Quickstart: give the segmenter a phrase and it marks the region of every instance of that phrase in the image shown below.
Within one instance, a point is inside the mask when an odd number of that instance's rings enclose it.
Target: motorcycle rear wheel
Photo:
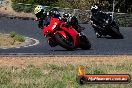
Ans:
[[[59,45],[64,48],[68,50],[74,50],[75,49],[74,44],[74,42],[65,38],[66,37],[62,37],[64,36],[59,33],[56,33],[55,36],[55,38],[58,44]],[[70,34],[69,36],[71,37]]]
[[[87,37],[85,35],[81,35],[83,36],[80,36],[80,48],[84,50],[89,50],[91,48],[91,44]]]

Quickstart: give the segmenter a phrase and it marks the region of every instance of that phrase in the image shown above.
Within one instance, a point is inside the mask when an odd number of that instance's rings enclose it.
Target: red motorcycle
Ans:
[[[89,49],[91,48],[91,44],[88,39],[84,34],[80,33],[79,33],[74,29],[72,25],[66,22],[62,19],[59,19],[59,15],[60,17],[59,11],[56,9],[51,9],[49,12],[49,16],[48,14],[46,18],[44,21],[46,22],[44,22],[45,24],[41,27],[43,30],[44,36],[47,37],[48,37],[48,43],[51,47],[55,47],[55,46],[59,45],[64,48],[68,50],[73,50],[77,48],[81,48],[87,50],[85,49]],[[46,20],[47,19],[48,17],[48,20]],[[55,12],[55,16],[54,14]],[[57,14],[58,14],[59,14],[58,16]]]
[[[83,50],[89,49],[91,48],[91,44],[85,35],[79,35],[79,34],[73,27],[62,20],[59,19],[55,17],[51,16],[50,18],[50,22],[47,26],[43,26],[43,30],[44,36],[49,38],[48,41],[48,42],[51,47],[56,47],[54,46],[59,45],[64,48],[68,50],[74,50],[76,48],[80,48],[85,49]]]

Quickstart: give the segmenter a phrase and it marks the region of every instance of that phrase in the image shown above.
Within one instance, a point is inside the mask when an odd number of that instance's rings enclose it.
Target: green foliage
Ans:
[[[20,35],[15,32],[10,32],[10,37],[12,37],[15,41],[24,42],[25,40],[24,36]]]
[[[13,38],[17,41],[22,42],[26,41],[25,40],[25,38],[21,35],[17,35]]]
[[[24,10],[24,6],[21,4],[14,3],[13,2],[12,7],[15,11],[20,12]]]
[[[16,36],[16,32],[12,31],[14,32],[10,32],[10,37],[12,37],[12,38]]]
[[[103,11],[107,11],[110,10],[110,5],[108,1],[102,1],[100,4],[101,8]],[[112,12],[112,7],[111,10]]]
[[[100,5],[101,8],[105,11],[112,11],[112,5],[113,1],[109,0],[11,0],[15,3],[19,3],[30,4],[34,4],[32,5],[37,4],[49,6],[54,6],[66,8],[70,8],[81,9],[85,10],[83,9],[87,10],[85,9],[90,9],[91,5],[95,4],[95,3]],[[122,0],[116,0],[116,5],[115,10],[116,12],[118,8],[119,9],[121,10],[119,11],[126,12],[126,10],[130,9],[131,7],[132,0],[124,0],[126,1]],[[30,9],[32,7],[22,7],[24,6],[14,4],[13,7],[16,11],[18,11],[31,12]],[[26,10],[27,9],[29,10]]]
[[[27,0],[27,3],[34,4],[35,1],[33,0]]]
[[[119,26],[124,27],[132,27],[132,14],[116,14],[115,17],[116,15],[116,19],[119,25]]]
[[[24,12],[28,13],[33,12],[33,8],[35,7],[31,6],[24,6],[23,12]]]
[[[47,5],[51,5],[49,4],[59,1],[57,0],[12,0],[12,2],[19,3],[32,4],[36,4]]]
[[[67,2],[64,0],[58,0],[60,1],[53,3],[55,2],[51,3],[51,6],[55,6],[65,8],[71,8],[71,6],[72,8],[71,3]]]
[[[31,13],[33,10],[33,6],[31,5],[27,5],[29,6],[22,4],[13,3],[12,6],[13,9],[17,12],[22,12],[22,11],[27,13]]]

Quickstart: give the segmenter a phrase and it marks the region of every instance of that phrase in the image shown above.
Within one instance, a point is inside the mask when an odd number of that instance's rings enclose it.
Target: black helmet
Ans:
[[[64,13],[63,16],[65,18],[69,17],[69,14],[68,13]]]
[[[55,17],[59,17],[60,15],[59,10],[57,8],[53,8],[49,11],[49,15]]]
[[[100,11],[98,6],[96,5],[95,5],[91,7],[91,10],[92,14],[95,14]]]

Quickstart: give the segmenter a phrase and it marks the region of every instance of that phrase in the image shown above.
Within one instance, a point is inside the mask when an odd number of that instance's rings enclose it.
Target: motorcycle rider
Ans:
[[[95,33],[97,37],[101,37],[101,35],[99,34],[102,34],[98,32],[101,32],[98,30],[102,28],[99,28],[99,27],[101,23],[102,25],[105,20],[106,18],[107,20],[107,14],[101,11],[99,7],[97,5],[93,5],[91,8],[91,14],[92,12],[91,19],[91,23],[94,29]]]
[[[43,27],[43,25],[48,25],[50,21],[50,19],[47,12],[45,11],[45,7],[41,5],[38,5],[34,10],[35,16],[36,14],[36,19],[38,22],[38,27],[42,29]]]
[[[45,11],[45,7],[41,5],[38,5],[34,10],[34,14],[36,15],[36,19],[38,22],[38,27],[42,29],[44,28],[42,27],[46,25],[47,26],[48,26],[50,22],[50,16],[56,17],[61,20],[62,19],[60,15],[59,10],[57,8],[53,8],[49,11],[47,12]],[[49,37],[48,42],[51,47],[55,47],[57,45],[54,41],[54,39],[53,41],[51,37],[50,39]],[[76,29],[75,28],[75,30],[76,30]]]
[[[63,13],[63,17],[61,17],[58,9],[56,8],[51,9],[49,12],[47,12],[45,11],[45,7],[41,5],[39,5],[35,8],[34,12],[36,16],[36,20],[40,21],[38,23],[38,27],[42,29],[43,27],[43,25],[48,25],[50,22],[50,16],[53,16],[58,18],[59,19],[63,19],[64,17],[65,21],[65,22],[70,23],[68,24],[72,25],[73,28],[79,33],[83,30],[85,29],[78,24],[78,19],[77,21],[76,17],[72,16],[72,18],[70,14],[66,14],[68,15],[66,16],[65,17]],[[76,21],[72,22],[74,18],[74,20]],[[65,18],[69,17],[68,18],[68,19]]]
[[[54,16],[55,18],[55,13],[54,15],[52,11],[48,12],[45,11],[45,7],[41,5],[38,5],[34,10],[34,14],[36,15],[36,19],[38,22],[38,27],[42,29],[43,29],[43,26],[48,26],[50,22],[50,15]],[[48,42],[51,47],[55,47],[57,45],[54,41],[54,39],[53,41],[51,37],[50,39],[49,37]],[[51,13],[52,13],[52,14],[51,15]],[[57,17],[57,14],[56,15]]]
[[[39,5],[35,8],[34,12],[36,16],[36,20],[39,21],[38,26],[40,28],[44,30],[43,27],[44,29],[44,25],[47,25],[45,26],[49,25],[50,21],[51,16],[52,17],[55,17],[56,19],[56,17],[61,20],[62,20],[58,10],[55,8],[51,9],[50,11],[46,12],[44,7],[40,5]],[[91,45],[88,40],[86,36],[81,33],[78,33],[80,36],[80,41],[84,42],[79,44],[78,45],[78,46],[84,49],[85,47],[90,48],[91,46]],[[51,47],[54,47],[59,44],[56,42],[54,37],[50,37],[49,35],[48,39],[49,37],[48,42]],[[74,27],[73,31],[75,29],[76,30]],[[77,23],[79,22],[77,21],[76,21]],[[89,46],[86,45],[87,43],[88,45]],[[78,32],[77,30],[76,34],[77,32]],[[48,33],[50,33],[49,31]]]

